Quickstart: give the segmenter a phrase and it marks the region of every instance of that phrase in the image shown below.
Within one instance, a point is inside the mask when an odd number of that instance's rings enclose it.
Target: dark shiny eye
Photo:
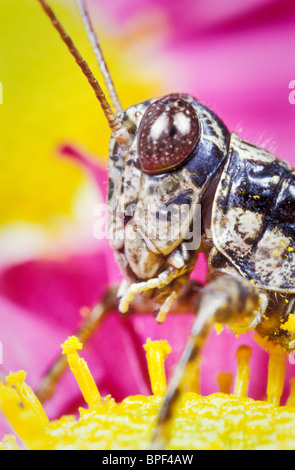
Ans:
[[[198,118],[194,109],[189,103],[180,98],[168,96],[157,101],[150,106],[145,113],[140,124],[138,132],[138,153],[142,168],[146,172],[154,174],[170,170],[175,168],[186,159],[187,156],[191,153],[199,138],[200,132],[200,128]]]

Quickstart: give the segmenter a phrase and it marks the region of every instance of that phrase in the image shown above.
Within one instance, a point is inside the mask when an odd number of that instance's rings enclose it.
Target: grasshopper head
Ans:
[[[111,138],[109,161],[109,184],[108,203],[110,207],[110,218],[109,225],[111,244],[115,251],[117,260],[125,275],[133,282],[144,281],[157,277],[171,267],[179,272],[177,277],[188,276],[195,264],[197,251],[201,242],[201,230],[200,205],[203,192],[226,158],[228,150],[229,134],[222,122],[210,111],[191,96],[179,94],[174,94],[135,105],[125,111],[122,120],[130,135],[130,142],[127,149]]]

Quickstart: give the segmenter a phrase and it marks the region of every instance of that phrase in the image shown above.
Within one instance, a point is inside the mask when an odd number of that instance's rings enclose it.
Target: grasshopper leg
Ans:
[[[265,307],[265,302],[261,302],[261,295],[252,284],[239,277],[235,277],[228,275],[221,275],[204,287],[197,298],[196,305],[196,310],[197,316],[192,328],[191,333],[179,362],[176,367],[169,384],[167,390],[159,415],[152,441],[152,449],[166,449],[169,443],[171,424],[174,419],[177,406],[179,402],[179,398],[186,385],[196,363],[199,358],[201,350],[208,336],[212,325],[217,322],[227,325],[231,328],[237,327],[238,331],[247,331],[253,329],[259,322]]]

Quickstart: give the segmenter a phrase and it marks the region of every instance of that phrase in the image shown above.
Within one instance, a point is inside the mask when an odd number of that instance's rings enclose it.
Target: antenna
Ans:
[[[106,62],[104,58],[102,50],[99,39],[97,35],[94,30],[91,19],[89,14],[84,0],[75,0],[78,8],[88,37],[94,53],[96,57],[100,70],[104,78],[112,105],[118,114],[122,114],[123,110],[120,102],[109,70]]]
[[[68,48],[69,51],[75,59],[78,65],[90,84],[97,98],[106,117],[113,136],[120,144],[127,145],[130,140],[130,136],[126,128],[125,128],[120,120],[113,111],[108,102],[98,82],[94,76],[88,65],[77,49],[74,43],[59,21],[51,8],[45,0],[38,0],[46,14],[50,19],[53,25],[60,35],[61,38]]]

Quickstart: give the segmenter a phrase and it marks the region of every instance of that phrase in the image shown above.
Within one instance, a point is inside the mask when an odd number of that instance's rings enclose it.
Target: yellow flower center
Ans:
[[[6,379],[7,385],[0,383],[0,408],[7,419],[26,448],[34,450],[91,449],[148,449],[166,388],[166,379],[164,367],[165,360],[171,349],[166,341],[152,341],[148,339],[145,348],[153,396],[130,396],[118,404],[109,396],[102,400],[94,380],[84,359],[80,358],[77,351],[82,349],[82,345],[76,337],[71,337],[62,346],[63,352],[67,357],[70,368],[77,381],[88,407],[79,409],[80,417],[64,416],[57,420],[50,422],[40,402],[31,389],[25,382],[26,374],[22,371],[15,374],[11,373]],[[279,407],[284,379],[286,354],[280,347],[273,345],[265,339],[258,338],[258,342],[270,354],[267,393],[267,401],[256,401],[247,397],[250,374],[249,362],[251,354],[250,347],[242,346],[237,350],[237,370],[234,387],[234,394],[230,395],[229,390],[233,378],[231,374],[220,373],[218,379],[221,392],[205,397],[199,395],[198,366],[195,376],[190,379],[187,390],[183,395],[170,429],[170,449],[295,449],[295,443],[295,379],[291,383],[291,391],[287,406]],[[20,448],[14,436],[6,436],[0,445],[0,449],[12,450]]]

